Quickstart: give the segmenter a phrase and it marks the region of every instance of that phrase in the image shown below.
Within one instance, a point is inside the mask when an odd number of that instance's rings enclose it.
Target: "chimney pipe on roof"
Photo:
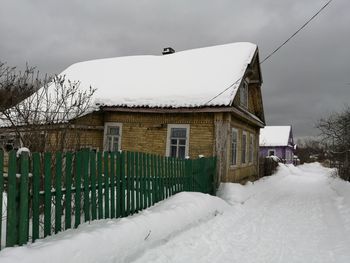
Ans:
[[[163,55],[167,55],[170,54],[175,53],[175,50],[174,49],[170,47],[165,47],[167,48],[164,48],[162,53]]]

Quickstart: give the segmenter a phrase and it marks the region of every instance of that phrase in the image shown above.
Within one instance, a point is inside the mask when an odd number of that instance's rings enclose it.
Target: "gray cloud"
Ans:
[[[37,67],[42,72],[57,73],[75,62],[98,58],[144,54],[159,54],[164,46],[172,45],[176,50],[182,50],[239,41],[249,41],[259,44],[261,59],[286,39],[326,2],[317,0],[286,0],[282,1],[270,0],[241,0],[235,1],[223,0],[213,1],[205,0],[179,1],[161,0],[116,1],[108,0],[93,1],[75,0],[65,1],[41,0],[3,0],[0,4],[0,60],[22,67],[26,62]],[[318,118],[332,111],[341,109],[350,97],[350,81],[348,61],[350,60],[350,17],[348,13],[350,2],[345,0],[336,0],[306,28],[274,56],[262,66],[264,82],[263,93],[265,113],[268,124],[275,125],[293,124],[295,136],[304,136],[317,134],[314,125]]]

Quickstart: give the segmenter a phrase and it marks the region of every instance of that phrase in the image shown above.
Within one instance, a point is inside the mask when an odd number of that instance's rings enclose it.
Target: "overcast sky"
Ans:
[[[6,61],[8,65],[22,67],[27,63],[46,73],[59,73],[71,64],[76,62],[99,58],[146,54],[159,55],[163,47],[172,46],[176,51],[234,42],[247,41],[258,44],[261,58],[263,58],[285,40],[320,8],[328,1],[324,0],[190,0],[130,0],[126,1],[114,0],[59,0],[0,0],[0,61]],[[262,71],[264,83],[262,88],[265,114],[268,125],[285,125],[292,124],[295,137],[311,136],[318,133],[314,126],[317,120],[333,111],[341,110],[350,98],[350,0],[334,0],[326,9],[299,34],[275,55],[262,65]]]

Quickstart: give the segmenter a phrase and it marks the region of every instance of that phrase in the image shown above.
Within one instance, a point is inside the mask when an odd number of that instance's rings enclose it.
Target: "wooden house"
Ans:
[[[260,156],[264,157],[269,156],[276,156],[281,159],[285,163],[289,164],[293,163],[295,146],[293,137],[292,128],[291,126],[267,126],[262,128],[260,132]]]
[[[160,56],[135,56],[111,58],[82,62],[71,66],[61,73],[71,80],[79,80],[82,87],[92,86],[97,89],[94,95],[93,109],[84,116],[71,122],[81,128],[80,139],[84,147],[107,151],[124,150],[144,152],[181,158],[203,156],[218,156],[218,181],[231,182],[238,182],[258,175],[259,131],[265,124],[261,91],[262,79],[259,62],[259,55],[257,45],[250,43],[234,43],[223,45],[177,52],[165,52]]]

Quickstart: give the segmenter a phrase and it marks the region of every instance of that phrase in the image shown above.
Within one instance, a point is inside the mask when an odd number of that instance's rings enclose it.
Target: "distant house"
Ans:
[[[200,155],[218,157],[218,181],[238,182],[246,178],[252,178],[258,175],[259,131],[265,124],[261,91],[262,79],[259,62],[259,55],[257,45],[250,43],[234,43],[230,44],[177,52],[165,52],[163,56],[134,56],[103,59],[83,62],[72,65],[62,72],[70,81],[79,80],[82,88],[91,86],[97,89],[94,95],[94,110],[71,123],[80,126],[81,132],[81,142],[83,146],[106,151],[126,150],[151,153],[181,158],[189,157],[194,158]]]
[[[269,156],[276,156],[280,158],[283,162],[288,163],[293,163],[294,153],[294,149],[295,147],[293,138],[292,127],[290,126],[266,126],[260,130],[260,156],[264,157]]]

